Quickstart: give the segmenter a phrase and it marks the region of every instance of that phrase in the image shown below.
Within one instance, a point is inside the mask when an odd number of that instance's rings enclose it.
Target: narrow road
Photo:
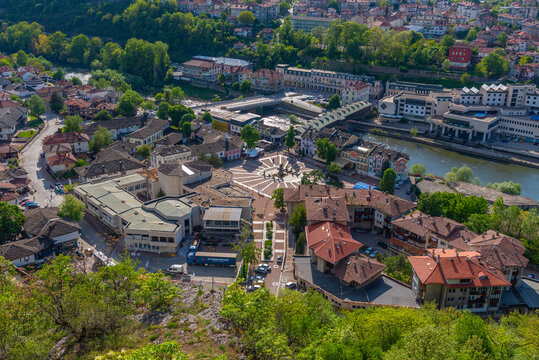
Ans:
[[[30,143],[20,152],[21,166],[26,170],[31,181],[31,186],[36,192],[30,198],[38,202],[41,207],[52,206],[57,206],[61,203],[62,197],[56,194],[50,185],[55,183],[44,167],[41,163],[40,155],[42,151],[42,144],[45,137],[53,134],[58,131],[59,126],[57,122],[59,121],[58,117],[53,114],[49,113],[44,116],[44,127],[42,131],[32,139]]]

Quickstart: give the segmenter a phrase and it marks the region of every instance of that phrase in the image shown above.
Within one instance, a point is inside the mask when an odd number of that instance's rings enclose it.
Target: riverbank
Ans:
[[[411,136],[408,130],[380,125],[372,123],[364,123],[356,121],[350,121],[348,125],[349,130],[354,130],[368,133],[417,143],[441,148],[463,154],[504,163],[509,163],[532,168],[539,169],[539,159],[526,155],[507,150],[481,148],[468,145],[462,145],[435,138],[427,137],[421,135],[415,136]]]

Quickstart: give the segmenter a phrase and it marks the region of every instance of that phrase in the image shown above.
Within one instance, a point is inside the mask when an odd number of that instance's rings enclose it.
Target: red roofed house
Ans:
[[[65,100],[64,106],[65,105],[67,110],[67,114],[72,116],[74,115],[78,115],[83,117],[88,118],[91,116],[90,111],[90,105],[92,105],[84,100],[76,98],[72,98],[66,101]]]
[[[306,237],[311,256],[313,262],[317,264],[317,271],[324,272],[336,264],[342,259],[360,249],[363,245],[352,238],[350,230],[347,226],[330,222],[322,222],[306,226]]]
[[[503,289],[511,284],[500,271],[489,268],[480,261],[480,253],[473,251],[461,252],[451,249],[430,249],[427,256],[409,256],[408,258],[412,266],[412,292],[418,301],[423,302],[435,301],[439,307],[453,307],[474,312],[494,312],[498,310]]]
[[[73,152],[79,153],[83,153],[88,152],[89,148],[88,146],[90,139],[88,135],[84,133],[67,132],[65,133],[56,133],[52,135],[46,137],[43,141],[43,148],[48,145],[69,144]]]
[[[472,50],[470,46],[466,44],[456,44],[450,47],[449,54],[449,59],[451,63],[451,68],[456,69],[465,70],[470,64],[472,56]]]
[[[77,160],[72,153],[59,153],[46,159],[48,164],[52,171],[57,172],[67,171],[71,169],[75,166]]]

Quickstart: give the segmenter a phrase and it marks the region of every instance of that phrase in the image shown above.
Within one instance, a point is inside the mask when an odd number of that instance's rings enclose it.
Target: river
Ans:
[[[425,165],[427,173],[429,173],[440,176],[444,176],[452,167],[465,165],[469,167],[473,170],[475,176],[479,177],[483,186],[491,182],[500,182],[512,180],[522,185],[522,190],[521,195],[525,196],[537,201],[539,198],[539,170],[518,165],[503,163],[484,159],[466,155],[436,147],[407,141],[370,134],[367,134],[362,137],[364,140],[387,144],[390,148],[400,150],[409,154],[411,165],[418,163]]]

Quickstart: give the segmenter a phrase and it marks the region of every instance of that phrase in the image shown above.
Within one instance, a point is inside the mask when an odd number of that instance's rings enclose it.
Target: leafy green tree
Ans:
[[[182,125],[186,122],[191,122],[194,118],[195,120],[195,116],[192,112],[188,112],[188,113],[182,115],[180,122],[181,125],[184,126]]]
[[[141,156],[142,158],[147,159],[150,155],[151,151],[151,147],[147,145],[141,145],[137,147],[136,151],[137,155]]]
[[[161,102],[158,107],[157,116],[161,119],[168,119],[168,112],[171,107],[171,105],[167,102]]]
[[[465,224],[470,230],[478,234],[481,234],[488,230],[492,228],[492,219],[490,214],[471,214],[468,219],[468,220]]]
[[[325,138],[321,139],[317,139],[315,143],[317,150],[317,156],[325,160],[326,160],[327,165],[328,164],[335,160],[337,156],[338,152],[337,148],[334,144],[330,142],[328,138]]]
[[[148,99],[141,104],[141,108],[147,111],[151,111],[155,110],[155,104],[152,100]]]
[[[449,71],[451,67],[451,63],[449,59],[445,59],[442,64],[442,67],[444,71]]]
[[[43,99],[37,95],[33,94],[30,98],[28,102],[28,106],[31,114],[34,116],[38,118],[45,113],[46,109],[46,105]]]
[[[170,117],[172,125],[177,127],[181,126],[184,120],[185,115],[189,114],[189,116],[185,118],[185,121],[191,121],[195,117],[192,110],[181,104],[177,104],[179,105],[170,106],[166,112],[169,117]],[[169,104],[165,102],[160,104],[160,108],[162,104]],[[163,105],[164,109],[166,109],[167,105]]]
[[[413,165],[410,170],[410,173],[422,176],[426,173],[426,168],[423,164],[419,164],[419,163]]]
[[[466,37],[466,40],[471,42],[477,38],[478,31],[474,28],[473,28],[469,30]]]
[[[0,202],[0,238],[1,244],[14,240],[18,235],[21,232],[22,226],[26,219],[24,215],[18,206],[9,204],[6,202]]]
[[[495,183],[490,183],[485,186],[492,189],[495,189],[507,194],[516,195],[520,195],[522,189],[521,185],[512,181],[505,181],[507,182]]]
[[[466,72],[461,75],[460,80],[461,84],[464,85],[468,84],[468,83],[470,80],[470,75]]]
[[[170,95],[171,100],[175,103],[177,103],[181,100],[185,98],[185,95],[183,91],[180,87],[176,86],[171,89],[171,97]]]
[[[81,131],[83,122],[84,122],[82,118],[80,116],[76,115],[74,116],[66,116],[65,120],[64,121],[64,126],[62,130],[64,132],[77,132]]]
[[[90,150],[94,152],[97,152],[106,146],[112,143],[113,139],[112,135],[108,129],[104,127],[98,126],[98,129],[95,131],[94,136],[92,140],[90,140],[89,145]]]
[[[252,24],[255,20],[255,18],[252,12],[248,11],[242,11],[238,16],[238,20],[240,23],[247,24]]]
[[[339,4],[337,0],[330,0],[328,4],[328,8],[333,8],[337,10],[338,12],[340,9],[340,8]]]
[[[340,173],[342,169],[341,168],[339,164],[335,162],[330,162],[332,163],[327,164],[327,169],[329,177],[336,179],[337,177]]]
[[[82,81],[77,77],[73,77],[69,80],[73,83],[73,85],[77,86],[82,85]]]
[[[340,95],[334,94],[329,99],[328,103],[326,107],[329,111],[334,110],[340,107],[341,105],[341,100],[339,96]]]
[[[201,117],[201,118],[206,124],[211,123],[213,122],[213,118],[210,113],[206,111],[206,113],[205,111]]]
[[[296,240],[296,254],[301,255],[305,253],[305,247],[307,243],[306,238],[305,232],[301,232],[298,236]]]
[[[71,219],[77,222],[81,221],[84,216],[85,208],[83,203],[72,195],[68,194],[63,197],[62,203],[60,204],[58,214],[59,216]]]
[[[533,63],[534,61],[532,57],[530,56],[522,56],[519,61],[519,65],[521,65],[521,66],[529,63]]]
[[[252,84],[250,80],[245,79],[245,80],[242,81],[239,86],[239,90],[244,93],[248,93],[252,91]]]
[[[189,136],[192,132],[192,127],[191,122],[187,121],[184,121],[182,127],[182,131],[184,135],[185,136]]]
[[[251,228],[248,224],[244,224],[240,232],[240,241],[233,246],[234,251],[238,253],[239,257],[243,259],[244,263],[247,268],[256,263],[259,256],[261,252],[261,249],[257,248],[254,241],[254,234]]]
[[[505,48],[507,40],[508,40],[508,34],[504,32],[502,32],[497,38],[498,42],[500,42],[504,48]]]
[[[207,162],[207,163],[211,165],[215,168],[217,168],[221,167],[223,162],[221,158],[214,152],[213,152],[209,155],[211,156],[206,156],[203,154],[199,154],[200,159]]]
[[[241,139],[245,141],[247,148],[251,149],[255,147],[257,143],[260,139],[260,133],[253,127],[249,124],[247,124],[241,129],[240,134]]]
[[[289,223],[293,227],[293,231],[296,237],[303,231],[305,226],[307,222],[306,213],[305,207],[301,204],[294,209],[294,210],[290,216]]]
[[[64,105],[64,99],[60,93],[58,92],[54,92],[51,96],[50,105],[51,112],[58,113],[63,109]]]
[[[103,121],[112,119],[112,116],[109,111],[108,111],[104,109],[102,110],[101,110],[94,116],[93,120],[98,121]]]
[[[385,191],[391,194],[394,194],[395,187],[395,183],[397,176],[396,172],[393,169],[389,168],[384,171],[384,172],[381,180],[379,186],[380,190]]]
[[[410,130],[410,134],[412,137],[416,137],[418,135],[418,131],[417,127],[412,127]]]
[[[121,97],[117,106],[117,112],[122,115],[127,116],[131,116],[135,115],[137,107],[141,104],[144,100],[140,94],[135,91],[131,90],[127,90],[127,91],[123,93]]]
[[[157,195],[157,198],[160,198],[166,196],[166,195],[162,189],[160,189]]]
[[[22,66],[26,66],[28,61],[28,57],[26,53],[22,50],[20,50],[16,53],[15,57],[15,61],[17,65],[17,66],[21,67]]]
[[[492,76],[500,76],[505,74],[509,71],[510,67],[509,61],[503,56],[498,53],[494,52],[486,56],[477,66],[485,69],[487,75]]]
[[[146,305],[150,311],[168,311],[172,308],[174,301],[178,296],[179,292],[177,287],[172,282],[168,280],[162,272],[158,271],[159,272],[145,274],[145,280],[141,286],[135,290],[134,296],[142,301],[140,302]]]
[[[65,75],[65,71],[61,68],[63,67],[58,67],[57,71],[53,74],[53,78],[56,80],[60,80],[64,79]]]
[[[218,77],[218,82],[220,85],[224,85],[226,80],[225,75],[222,73],[220,73]]]
[[[279,3],[279,15],[284,17],[285,16],[288,14],[291,7],[291,6],[288,2],[284,1]]]
[[[274,200],[274,206],[276,209],[280,209],[282,212],[284,209],[285,204],[284,201],[284,189],[282,188],[278,188],[273,191],[273,193],[271,199]]]
[[[295,140],[295,131],[293,126],[291,124],[285,138],[285,147],[286,145],[289,152],[290,148],[294,147],[296,143]]]

